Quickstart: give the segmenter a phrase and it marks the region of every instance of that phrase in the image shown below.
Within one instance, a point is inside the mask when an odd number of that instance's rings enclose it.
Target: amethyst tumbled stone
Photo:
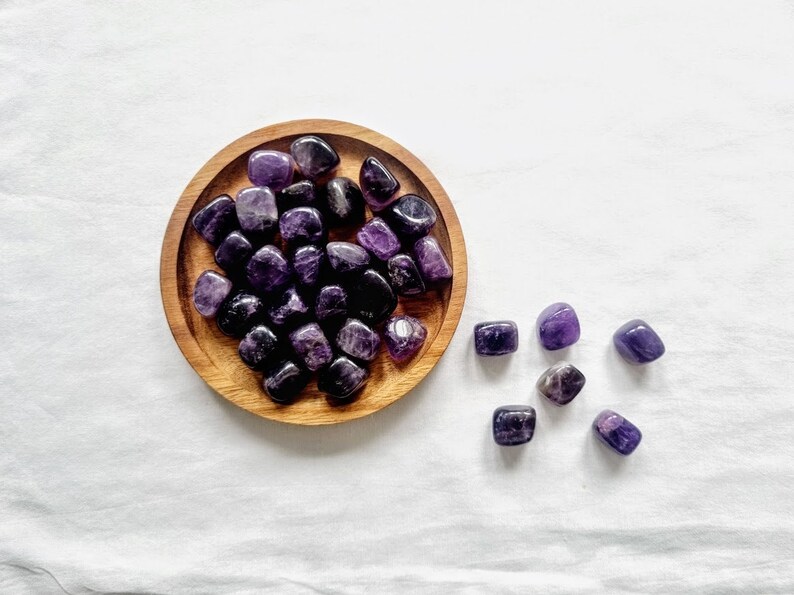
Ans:
[[[369,375],[367,370],[346,357],[340,355],[326,369],[321,372],[318,378],[318,389],[338,400],[346,400],[350,398],[363,386]]]
[[[292,332],[289,337],[293,348],[309,370],[315,371],[329,364],[333,358],[333,354],[331,346],[322,330],[317,323],[309,323]]]
[[[452,269],[443,250],[435,238],[429,236],[421,238],[414,243],[414,252],[418,266],[426,282],[431,283],[449,280],[452,276]]]
[[[568,404],[578,395],[584,386],[586,380],[584,375],[574,365],[564,362],[559,362],[545,371],[540,377],[536,383],[536,387],[538,391],[551,401],[554,405],[561,406]]]
[[[373,157],[367,157],[362,164],[360,172],[359,181],[364,198],[374,212],[383,209],[392,201],[395,194],[400,189],[400,184],[387,168],[378,160]]]
[[[329,242],[326,246],[326,252],[329,263],[333,271],[341,275],[347,275],[356,273],[364,270],[369,265],[370,259],[369,255],[365,249],[355,244],[347,242]]]
[[[239,191],[236,197],[236,211],[240,227],[247,236],[253,239],[262,240],[269,239],[278,230],[278,211],[274,192],[266,187],[249,187]]]
[[[292,184],[284,189],[278,194],[277,199],[278,210],[282,213],[293,208],[302,206],[317,207],[318,203],[315,184],[308,180],[304,180]]]
[[[373,269],[367,269],[350,287],[348,293],[348,302],[351,315],[356,316],[370,324],[376,324],[390,315],[397,306],[397,298],[389,284],[382,275]]]
[[[278,346],[278,338],[269,327],[262,325],[257,325],[250,330],[241,341],[238,347],[238,353],[243,362],[249,367],[253,369],[260,369],[268,360],[273,355],[277,352]]]
[[[255,186],[265,186],[277,193],[292,183],[294,172],[294,160],[290,154],[272,150],[260,150],[251,154],[248,163],[248,177]]]
[[[433,207],[425,200],[415,194],[407,194],[392,204],[389,209],[389,219],[393,228],[398,234],[408,237],[418,237],[427,235],[437,221],[437,215]]]
[[[309,312],[309,308],[304,301],[298,292],[295,287],[289,287],[281,296],[271,303],[268,309],[268,315],[273,324],[277,326],[281,326],[298,321]]]
[[[306,178],[314,180],[328,174],[336,168],[340,160],[335,150],[324,140],[316,136],[309,136],[300,137],[291,144],[290,151],[300,171]]]
[[[243,234],[238,231],[234,231],[227,236],[221,243],[215,252],[215,260],[217,264],[229,272],[233,272],[241,270],[246,264],[253,252],[253,248],[250,242]]]
[[[315,303],[315,316],[321,321],[340,317],[346,315],[348,310],[346,291],[340,285],[330,285],[322,288],[318,293]]]
[[[219,328],[225,335],[236,337],[242,337],[254,326],[264,318],[265,308],[260,298],[252,294],[242,292],[227,300],[219,309],[216,320]]]
[[[374,217],[363,226],[357,233],[357,239],[359,244],[379,259],[384,261],[395,255],[399,251],[401,246],[400,241],[392,230],[384,220],[379,217]]]
[[[504,320],[500,321],[481,322],[475,325],[474,330],[474,341],[476,353],[481,356],[497,356],[515,352],[518,347],[518,330],[516,322]]]
[[[324,237],[324,228],[322,216],[318,210],[311,207],[298,207],[286,211],[281,217],[279,226],[283,239],[289,243],[296,244],[317,243]]]
[[[660,358],[665,352],[665,347],[659,335],[644,321],[636,319],[628,322],[620,327],[613,335],[613,341],[619,353],[628,363],[636,365],[648,363]]]
[[[400,362],[410,358],[420,350],[427,336],[427,331],[423,324],[416,318],[406,315],[401,315],[390,318],[385,326],[384,333],[384,339],[387,348],[391,356],[395,361]]]
[[[292,262],[292,267],[296,277],[301,284],[307,287],[317,285],[325,258],[323,249],[315,245],[306,245],[297,249],[293,255]]]
[[[543,347],[548,350],[559,350],[576,343],[580,337],[580,324],[575,310],[568,303],[554,303],[543,310],[537,320],[537,329],[539,338]]]
[[[380,338],[374,330],[359,320],[351,318],[346,321],[337,334],[336,339],[336,344],[339,349],[348,355],[361,360],[370,361],[374,359],[378,352],[380,345]]]
[[[387,269],[390,281],[392,286],[399,295],[404,296],[415,296],[424,293],[426,289],[425,285],[414,260],[408,254],[397,254],[389,259],[387,263]]]
[[[619,454],[625,456],[631,454],[638,446],[642,438],[642,434],[638,427],[620,415],[610,410],[603,410],[595,419],[592,426],[596,437],[603,443]]]
[[[247,278],[249,282],[256,290],[266,293],[275,292],[285,287],[290,281],[291,273],[288,261],[277,247],[270,245],[266,245],[258,250],[251,258],[246,266]]]
[[[216,315],[221,305],[228,296],[232,289],[232,282],[221,274],[211,270],[206,270],[198,278],[194,287],[193,298],[194,306],[201,316],[210,318]]]
[[[198,212],[192,219],[192,224],[198,233],[209,243],[216,246],[232,231],[239,227],[234,201],[229,196],[224,194],[217,197]]]
[[[524,444],[530,441],[534,434],[536,422],[536,413],[533,407],[522,405],[509,405],[497,408],[493,413],[492,424],[494,441],[501,446],[512,446]]]
[[[329,224],[334,225],[345,225],[359,222],[364,216],[364,200],[360,189],[357,184],[348,178],[338,177],[329,181],[326,186],[326,199]]]
[[[310,379],[310,373],[305,370],[292,361],[287,360],[282,362],[268,370],[264,377],[263,386],[266,391],[272,400],[278,403],[285,404],[291,402],[306,386]]]

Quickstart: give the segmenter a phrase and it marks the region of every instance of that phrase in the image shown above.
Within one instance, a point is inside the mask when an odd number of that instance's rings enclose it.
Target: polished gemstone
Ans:
[[[292,184],[281,191],[277,197],[277,203],[279,212],[283,213],[293,208],[304,206],[311,207],[318,207],[317,190],[315,184],[308,180],[303,180]]]
[[[344,275],[352,274],[364,270],[369,265],[370,259],[369,255],[365,249],[355,244],[347,242],[329,242],[326,247],[326,251],[329,264],[335,272]]]
[[[240,343],[238,347],[238,353],[242,361],[249,367],[253,369],[261,369],[264,364],[277,352],[278,344],[278,338],[269,327],[262,325],[256,325],[245,336]]]
[[[215,252],[215,259],[216,263],[227,271],[234,272],[243,269],[245,265],[253,253],[253,248],[250,241],[239,231],[234,231],[225,238],[218,247]]]
[[[400,184],[387,168],[377,159],[373,157],[367,157],[361,166],[359,180],[360,185],[364,198],[374,212],[383,209],[392,201],[395,194],[400,189]]]
[[[388,283],[382,275],[373,269],[368,269],[349,287],[349,307],[351,315],[358,317],[370,324],[376,324],[390,315],[397,305],[397,298]]]
[[[379,217],[374,217],[369,221],[358,231],[357,236],[358,243],[380,260],[387,260],[392,256],[399,252],[401,244],[396,235],[384,220]]]
[[[234,201],[229,196],[224,194],[217,197],[200,210],[192,219],[192,224],[198,233],[209,243],[216,246],[232,231],[239,227]]]
[[[266,186],[274,192],[279,192],[292,183],[294,172],[294,161],[291,155],[273,150],[259,150],[250,155],[248,165],[248,177],[255,186]]]
[[[364,200],[360,189],[356,183],[347,177],[338,177],[329,181],[326,186],[326,197],[329,225],[345,225],[359,222],[364,216]]]
[[[324,333],[317,323],[309,323],[297,329],[290,334],[290,341],[295,351],[309,370],[315,371],[329,364],[333,358],[333,354],[331,346]]]
[[[585,377],[580,370],[571,364],[566,362],[559,362],[545,371],[540,377],[536,384],[538,391],[550,400],[555,405],[562,406],[571,402],[580,392],[585,384]]]
[[[603,410],[595,419],[592,427],[598,439],[619,454],[625,456],[631,454],[638,446],[642,438],[642,434],[638,427],[620,415],[610,410]]]
[[[347,293],[340,285],[330,285],[322,288],[318,293],[315,304],[315,314],[318,320],[322,321],[343,316],[347,314],[348,307],[347,304]]]
[[[361,360],[370,361],[374,359],[380,346],[380,338],[374,330],[358,319],[351,318],[346,321],[337,334],[336,339],[336,344],[339,349],[348,355]]]
[[[224,334],[235,337],[242,337],[254,326],[263,320],[265,312],[265,308],[260,298],[252,294],[242,292],[235,295],[222,304],[217,315],[217,325]]]
[[[221,305],[231,292],[232,288],[232,282],[224,276],[212,270],[206,270],[198,278],[194,286],[193,299],[194,305],[199,314],[205,317],[214,317],[217,313]]]
[[[436,223],[437,217],[435,209],[425,200],[415,194],[407,194],[395,201],[389,208],[390,220],[392,227],[399,235],[409,237],[418,237],[427,235]]]
[[[336,168],[340,160],[335,150],[324,140],[316,136],[304,136],[296,140],[291,144],[290,151],[299,169],[304,177],[313,180],[326,175]]]
[[[367,370],[346,357],[340,355],[327,368],[320,373],[318,380],[318,390],[340,400],[350,399],[365,383],[369,375]]]
[[[498,321],[482,322],[475,325],[474,330],[474,340],[476,353],[481,356],[497,356],[515,352],[518,347],[518,329],[515,322],[506,320]]]
[[[424,293],[426,289],[424,282],[413,258],[406,254],[397,254],[389,259],[387,263],[387,269],[390,281],[392,286],[397,293],[402,296],[415,296]]]
[[[493,436],[496,443],[502,446],[512,446],[524,444],[530,441],[534,434],[536,422],[536,413],[534,407],[523,405],[509,405],[496,408],[493,414]]]
[[[298,244],[316,243],[323,239],[324,233],[324,228],[322,216],[318,210],[311,207],[298,207],[286,211],[281,217],[279,224],[280,231],[283,239],[289,243]]]
[[[268,370],[264,377],[263,386],[270,397],[275,402],[284,404],[292,401],[307,385],[311,377],[310,373],[305,370],[292,361],[287,360],[280,363]]]
[[[576,312],[569,304],[560,302],[550,305],[541,312],[537,320],[537,329],[539,338],[543,347],[548,350],[558,350],[569,346],[577,342],[580,337],[580,324]]]
[[[296,250],[293,256],[292,263],[293,270],[298,281],[303,285],[309,287],[316,285],[319,279],[322,268],[325,258],[325,253],[321,247],[313,245],[307,245],[301,247]]]
[[[275,195],[272,190],[266,187],[249,187],[239,191],[236,197],[236,212],[240,227],[247,236],[255,240],[266,240],[272,237],[278,229],[278,212]]]
[[[286,286],[290,282],[291,273],[288,261],[277,247],[270,245],[266,245],[258,250],[251,258],[246,267],[248,281],[256,290],[266,293],[276,292]]]
[[[435,238],[427,236],[417,240],[414,245],[414,253],[419,268],[425,281],[429,283],[444,281],[452,278],[452,269],[443,250]]]
[[[281,326],[293,323],[299,320],[309,312],[309,308],[302,298],[295,287],[290,287],[268,306],[268,315],[273,324],[277,326]]]
[[[401,362],[411,357],[420,350],[427,337],[427,331],[422,322],[415,318],[407,315],[401,315],[390,318],[384,327],[384,340],[391,357],[396,361]]]
[[[644,321],[636,319],[628,322],[620,327],[613,335],[613,341],[620,355],[629,363],[636,365],[648,363],[660,358],[665,352],[665,346],[658,334]]]

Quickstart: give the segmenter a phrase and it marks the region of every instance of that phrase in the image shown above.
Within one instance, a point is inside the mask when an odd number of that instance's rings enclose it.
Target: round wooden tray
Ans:
[[[176,342],[191,365],[206,382],[226,399],[255,414],[277,421],[305,425],[319,425],[340,423],[368,415],[396,401],[418,384],[436,364],[446,349],[458,324],[464,303],[467,283],[466,251],[459,221],[447,194],[426,166],[412,154],[392,140],[364,127],[333,120],[309,119],[276,124],[250,133],[227,146],[198,171],[177,202],[166,231],[162,248],[160,278],[162,298],[167,319]],[[340,155],[341,162],[336,174],[357,181],[361,162],[368,156],[373,155],[388,167],[401,184],[400,194],[415,193],[432,203],[438,212],[438,221],[432,233],[445,250],[453,269],[453,281],[418,298],[401,298],[396,313],[406,313],[421,319],[429,333],[422,350],[406,363],[396,365],[383,346],[369,368],[371,377],[354,402],[341,406],[330,404],[312,382],[291,405],[279,405],[271,401],[262,388],[262,374],[246,368],[237,354],[238,340],[222,335],[213,320],[203,319],[192,306],[192,291],[196,278],[206,269],[219,270],[214,260],[213,250],[189,224],[194,214],[220,193],[235,196],[240,189],[252,185],[247,177],[247,160],[253,150],[263,148],[287,151],[294,138],[314,133],[327,140]],[[353,241],[354,232],[331,230],[330,239]]]

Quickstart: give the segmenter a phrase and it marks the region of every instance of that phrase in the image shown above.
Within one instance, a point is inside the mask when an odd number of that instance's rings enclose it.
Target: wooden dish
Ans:
[[[438,181],[421,161],[394,141],[367,128],[339,121],[312,119],[281,123],[255,131],[235,141],[222,150],[197,172],[177,202],[166,231],[162,248],[160,278],[162,298],[167,319],[176,342],[191,365],[209,385],[229,401],[257,415],[281,422],[305,425],[319,425],[340,423],[368,415],[398,400],[419,383],[437,363],[447,347],[458,324],[464,303],[467,281],[466,251],[460,224],[452,204]],[[216,196],[225,193],[234,197],[239,190],[251,184],[247,177],[247,161],[252,150],[264,148],[288,151],[292,140],[306,134],[316,134],[327,140],[340,155],[341,162],[336,174],[358,181],[359,168],[365,157],[373,155],[388,167],[401,184],[400,194],[416,193],[433,204],[439,216],[433,233],[445,250],[453,269],[453,281],[418,298],[401,298],[396,313],[406,313],[421,319],[429,333],[423,348],[411,360],[398,365],[390,357],[384,346],[370,366],[370,378],[353,402],[343,406],[332,405],[316,388],[314,380],[291,405],[279,405],[271,401],[262,388],[262,374],[248,369],[237,355],[238,340],[223,335],[212,320],[203,319],[192,306],[192,291],[196,278],[206,269],[220,270],[214,261],[213,250],[195,231],[190,223],[194,214]],[[341,231],[331,229],[331,240],[353,240],[353,230]]]

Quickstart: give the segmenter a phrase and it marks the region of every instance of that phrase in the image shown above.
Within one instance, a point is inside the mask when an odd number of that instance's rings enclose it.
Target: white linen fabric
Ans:
[[[73,593],[794,593],[794,299],[794,5],[789,1],[411,2],[75,2],[7,0],[0,3],[0,233],[3,248],[0,363],[0,593]],[[470,280],[463,318],[447,353],[423,383],[401,401],[369,418],[333,427],[292,427],[260,419],[218,398],[183,359],[168,330],[160,301],[158,273],[161,239],[175,201],[197,169],[229,141],[271,123],[305,117],[335,118],[369,126],[405,145],[431,168],[454,201],[467,241]],[[625,365],[610,343],[613,330],[635,316],[646,319],[666,341],[667,355],[643,369]],[[563,354],[542,352],[534,335],[535,316],[560,299],[576,306],[583,338]],[[535,439],[523,448],[498,448],[489,433],[492,410],[507,403],[532,404],[539,412]],[[604,408],[613,408],[641,427],[645,438],[633,456],[621,460],[595,441],[589,423]],[[566,408],[553,408],[533,390],[536,377],[563,356],[587,375],[585,391]],[[505,318],[520,324],[520,350],[504,358],[477,359],[471,329],[476,322]]]

